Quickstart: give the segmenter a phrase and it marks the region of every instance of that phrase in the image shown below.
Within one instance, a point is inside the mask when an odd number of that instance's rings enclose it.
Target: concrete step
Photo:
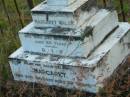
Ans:
[[[64,6],[62,7],[67,6],[68,6],[73,3],[77,1],[78,0],[47,0],[47,5],[54,6]]]
[[[39,55],[28,53],[24,53],[23,48],[18,49],[18,50],[9,57],[11,69],[15,80],[19,81],[23,81],[41,83],[47,85],[51,85],[72,89],[76,89],[89,92],[96,93],[101,88],[99,87],[103,87],[103,84],[106,78],[110,77],[111,75],[114,71],[119,65],[125,57],[129,54],[130,50],[130,45],[129,47],[130,41],[130,24],[126,23],[119,23],[119,28],[115,30],[115,32],[106,39],[90,56],[90,57],[86,59],[82,58],[78,58],[60,57],[48,55]]]
[[[94,3],[93,5],[91,4],[93,6],[90,6],[90,3],[94,0],[77,0],[76,2],[69,6],[63,7],[62,9],[62,6],[50,6],[43,2],[39,5],[37,6],[33,9],[32,10],[32,18],[34,22],[35,27],[39,28],[52,27],[56,27],[71,28],[75,28],[79,27],[83,24],[84,24],[86,20],[93,16],[97,11],[98,9],[94,7]],[[50,1],[56,1],[54,0],[48,0],[49,4],[50,2]],[[54,3],[52,2],[50,3],[53,3],[55,5],[55,3],[59,2],[59,1],[55,0],[58,1]],[[62,0],[60,0],[60,2],[62,2],[64,1]],[[95,5],[96,7],[96,3],[95,1]],[[67,1],[69,0],[65,0]],[[70,0],[72,1],[74,0]]]
[[[23,29],[21,30],[19,34],[22,45],[25,52],[35,53],[42,54],[48,54],[60,56],[79,57],[88,57],[89,54],[103,41],[105,37],[112,33],[114,29],[118,26],[118,19],[116,11],[110,11],[103,9],[102,9],[94,16],[90,19],[81,27],[74,30],[68,29],[64,29],[56,28],[58,29],[52,28],[36,29],[33,23],[30,24]]]

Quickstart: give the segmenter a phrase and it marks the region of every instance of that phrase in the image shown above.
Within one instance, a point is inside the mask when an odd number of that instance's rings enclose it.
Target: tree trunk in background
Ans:
[[[3,34],[3,30],[0,24],[0,33]]]
[[[34,6],[33,1],[34,0],[27,0],[28,5],[31,10]]]
[[[18,5],[16,1],[17,0],[14,0],[14,5],[15,3],[16,10],[18,14],[20,23],[21,23],[21,26],[24,27],[23,20],[22,22],[21,14],[19,10]]]
[[[5,0],[2,0],[3,7],[8,20],[8,21],[11,26],[11,21],[8,13],[7,10],[5,3]]]
[[[104,6],[105,8],[107,4],[106,1],[106,0],[103,0]]]
[[[121,11],[124,23],[126,20],[125,16],[124,7],[123,0],[120,0]]]

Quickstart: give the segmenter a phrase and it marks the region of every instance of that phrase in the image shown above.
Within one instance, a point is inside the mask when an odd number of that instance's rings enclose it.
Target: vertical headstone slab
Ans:
[[[47,0],[47,4],[51,6],[58,6],[56,5],[61,6],[67,6],[76,1],[78,0]]]

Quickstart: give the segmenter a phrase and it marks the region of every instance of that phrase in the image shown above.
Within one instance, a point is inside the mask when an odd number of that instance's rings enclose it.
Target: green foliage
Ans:
[[[10,70],[8,62],[8,56],[12,53],[18,48],[20,47],[20,44],[18,36],[18,31],[22,28],[20,22],[18,14],[16,10],[16,8],[13,0],[5,0],[5,5],[9,16],[10,22],[11,20],[11,25],[10,25],[7,17],[7,13],[6,13],[2,3],[0,0],[0,6],[1,10],[0,17],[0,74],[2,74],[2,79],[7,80],[9,78],[10,74],[9,70]],[[20,10],[22,22],[23,22],[25,26],[26,25],[31,21],[31,13],[27,3],[26,0],[16,0],[16,1],[18,5],[19,10]],[[39,3],[44,0],[33,0],[34,4],[35,5]]]
[[[130,22],[130,18],[128,18],[128,22]]]
[[[6,25],[5,21],[0,20],[0,27],[1,29],[5,29],[7,27],[7,23]]]
[[[124,6],[124,11],[126,14],[130,12],[130,4],[129,3],[125,3]]]
[[[17,36],[18,35],[12,32],[11,33],[9,29],[8,31],[3,32],[3,34],[0,34],[0,63],[2,78],[3,80],[7,80],[8,79],[10,75],[9,70],[8,60],[8,56],[15,50],[19,47],[19,41]]]

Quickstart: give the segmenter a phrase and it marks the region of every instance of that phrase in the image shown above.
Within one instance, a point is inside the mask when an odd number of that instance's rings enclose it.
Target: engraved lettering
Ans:
[[[42,69],[33,68],[33,72],[35,73],[44,74],[52,76],[62,77],[63,78],[64,77],[65,79],[66,73],[62,72],[50,71],[49,71]]]

